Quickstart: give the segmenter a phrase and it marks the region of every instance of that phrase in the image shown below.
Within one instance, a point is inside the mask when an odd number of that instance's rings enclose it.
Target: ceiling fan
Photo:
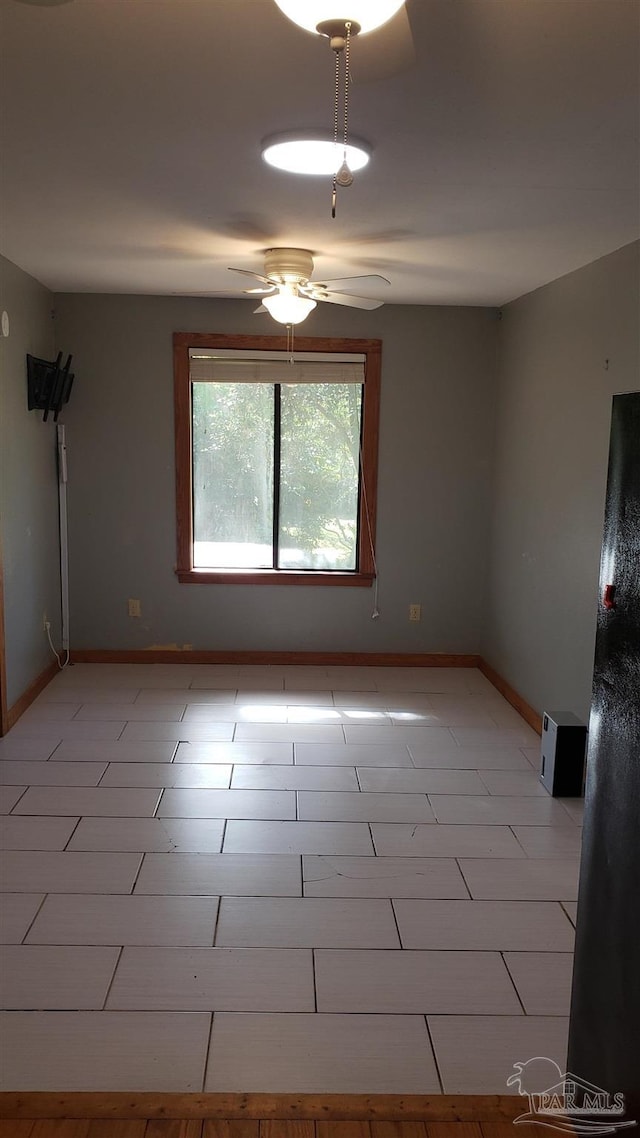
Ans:
[[[367,310],[375,310],[383,304],[383,300],[352,294],[351,288],[376,289],[391,284],[385,277],[377,274],[312,281],[314,267],[313,256],[309,250],[294,248],[272,248],[265,251],[264,275],[240,268],[229,268],[234,272],[249,276],[261,282],[261,286],[244,290],[245,294],[264,297],[255,313],[267,311],[277,322],[290,325],[302,322],[316,306],[317,302],[325,302]]]

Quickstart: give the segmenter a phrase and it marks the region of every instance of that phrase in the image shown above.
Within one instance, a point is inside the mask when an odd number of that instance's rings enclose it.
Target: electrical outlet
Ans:
[[[137,618],[141,617],[141,604],[139,599],[128,598],[128,613],[129,617]]]
[[[409,605],[409,622],[420,622],[421,618],[421,605],[415,603]]]
[[[43,620],[42,625],[44,633],[45,632],[47,632],[49,624],[48,618],[46,612],[43,615]]]

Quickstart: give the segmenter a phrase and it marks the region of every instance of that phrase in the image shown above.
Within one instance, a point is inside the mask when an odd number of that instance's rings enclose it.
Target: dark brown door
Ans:
[[[608,1091],[625,1093],[628,1117],[640,1120],[640,391],[614,397],[601,571],[592,707],[590,720],[584,831],[569,1046],[569,1069],[576,1075]]]

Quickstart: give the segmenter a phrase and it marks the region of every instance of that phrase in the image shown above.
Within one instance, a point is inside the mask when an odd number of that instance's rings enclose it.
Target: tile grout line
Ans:
[[[475,899],[471,893],[469,886],[463,872],[462,867],[460,864],[461,858],[457,857],[452,859],[455,863],[457,867],[458,871],[468,895],[468,899],[472,901]]]
[[[114,968],[110,981],[108,985],[103,1004],[101,1009],[96,1009],[104,1011],[107,1010],[107,1004],[119,965],[124,951],[124,946],[118,946],[119,949]]]
[[[406,951],[403,943],[399,925],[397,915],[395,908],[394,903],[395,898],[389,898],[390,905],[397,934],[400,947],[400,951]]]
[[[224,817],[220,845],[220,849],[217,851],[219,854],[224,852],[224,845],[226,840],[228,824],[229,819],[225,818]]]
[[[482,776],[481,770],[487,771],[491,768],[476,768],[475,772],[489,795],[492,793],[489,787]]]
[[[216,911],[214,923],[213,933],[213,937],[212,942],[210,947],[212,948],[216,947],[216,940],[220,918],[222,895],[219,895],[217,898]]]
[[[554,902],[560,905],[561,910],[569,921],[573,928],[575,933],[576,926],[575,921],[570,915],[567,911],[565,907],[566,904],[577,904],[577,902],[561,901]]]
[[[31,931],[40,913],[49,894],[45,892],[34,916],[25,932],[19,945],[23,945],[26,943],[26,939]]]
[[[2,815],[5,817],[14,816],[19,817],[24,815],[14,815],[13,812],[29,789],[31,789],[30,783],[23,788],[17,799],[13,804],[10,811],[6,815]],[[5,784],[8,785],[13,785],[11,784]]]
[[[136,872],[130,889],[128,894],[121,894],[124,896],[134,896],[134,891],[136,886],[148,851],[132,851],[135,852],[140,852],[140,862]],[[107,894],[113,896],[117,894]],[[136,896],[140,896],[138,893]]]
[[[81,702],[78,706],[76,710],[71,717],[69,722],[75,721],[73,720],[78,721],[77,718],[85,704],[85,702]]]
[[[545,859],[534,859],[527,851],[520,841],[517,834],[515,832],[515,825],[520,825],[520,828],[527,828],[520,824],[514,824],[508,825],[507,827],[513,836],[519,847],[522,849],[525,856],[523,860],[547,860]],[[550,825],[544,828],[553,829]]]
[[[470,884],[467,881],[462,863],[463,860],[486,860],[482,858],[476,858],[456,857],[456,861],[466,887],[469,893],[470,900],[499,900],[499,898],[475,898],[471,890]],[[496,861],[509,860],[507,859],[495,858]]]
[[[516,995],[524,1016],[528,1014],[521,997],[514,978],[512,975],[505,957],[505,952],[510,950],[500,950],[500,955]]]
[[[434,1063],[441,1094],[445,1094],[443,1079],[441,1073],[440,1066],[429,1022],[428,1013],[425,1013],[423,1018],[425,1023],[430,1046],[433,1055]]]
[[[112,764],[110,761],[106,763],[105,768],[98,781],[95,787],[96,789],[103,786],[103,780],[107,775],[111,766],[116,764]]]
[[[61,852],[77,852],[75,851],[69,851],[68,849],[69,845],[73,838],[82,820],[82,816],[78,817],[70,835]]]
[[[212,1041],[215,1013],[213,1010],[210,1014],[211,1018],[205,1051],[204,1060],[202,1082],[202,1093],[204,1093]]]
[[[160,794],[153,812],[151,816],[152,819],[159,817],[158,812],[163,798],[165,793],[166,787],[162,787],[160,790]],[[155,787],[150,789],[156,789]]]
[[[318,997],[317,986],[316,963],[316,948],[311,948],[312,974],[313,983],[314,1005],[314,1013],[318,1014]]]

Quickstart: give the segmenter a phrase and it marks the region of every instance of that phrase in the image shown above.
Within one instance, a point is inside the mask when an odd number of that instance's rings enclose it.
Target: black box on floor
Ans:
[[[580,797],[583,793],[584,770],[587,728],[572,712],[544,712],[543,717],[543,725],[541,745],[541,763],[540,780],[551,795],[559,797]]]

